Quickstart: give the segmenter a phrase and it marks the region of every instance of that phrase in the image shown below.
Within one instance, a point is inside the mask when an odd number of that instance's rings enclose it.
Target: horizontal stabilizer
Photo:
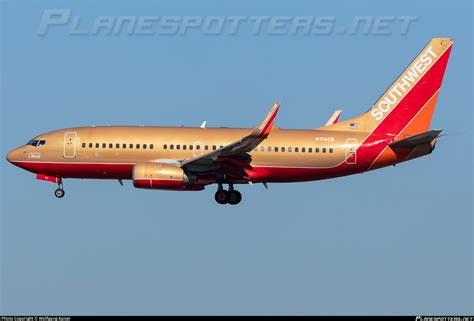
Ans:
[[[404,139],[392,142],[388,144],[392,149],[395,148],[412,148],[414,147],[432,142],[436,137],[438,137],[442,130],[433,130],[412,136],[409,137]]]

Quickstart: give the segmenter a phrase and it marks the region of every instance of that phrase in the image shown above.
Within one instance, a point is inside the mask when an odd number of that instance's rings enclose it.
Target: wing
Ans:
[[[185,170],[198,173],[210,172],[218,170],[226,174],[235,176],[245,178],[245,169],[250,168],[251,155],[247,154],[260,144],[263,140],[267,138],[271,130],[280,106],[280,102],[276,101],[263,121],[259,125],[254,127],[251,133],[247,136],[238,141],[231,143],[216,150],[196,157],[191,159],[181,161],[181,167]]]

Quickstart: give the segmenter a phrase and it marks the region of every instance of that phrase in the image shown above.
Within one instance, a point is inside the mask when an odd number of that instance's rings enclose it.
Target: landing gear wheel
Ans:
[[[242,199],[242,196],[240,192],[236,190],[232,190],[228,192],[228,203],[232,205],[234,205],[239,204]]]
[[[215,194],[215,199],[217,203],[222,204],[227,204],[228,202],[229,196],[229,192],[228,192],[225,190],[218,190]]]
[[[61,188],[57,188],[59,189],[56,189],[54,193],[57,198],[61,198],[64,197],[65,193],[63,189]]]

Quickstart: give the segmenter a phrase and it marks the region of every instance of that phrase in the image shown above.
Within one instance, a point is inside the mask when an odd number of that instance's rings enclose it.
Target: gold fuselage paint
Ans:
[[[32,159],[37,160],[55,162],[89,162],[132,163],[165,159],[176,160],[189,159],[213,150],[214,146],[218,148],[236,141],[249,134],[252,129],[160,127],[123,127],[91,127],[75,128],[53,131],[34,138],[40,140],[46,140],[46,144],[38,147],[28,146],[31,153],[39,153],[41,157]],[[344,161],[347,138],[361,139],[368,135],[354,131],[352,134],[338,131],[333,132],[312,130],[285,130],[274,128],[266,140],[250,153],[253,166],[286,166],[309,167],[333,167]],[[76,133],[75,150],[75,157],[65,157],[65,137],[67,133]],[[28,153],[25,149],[25,160],[29,160]],[[149,149],[152,144],[154,149]],[[315,152],[318,147],[320,152]],[[146,149],[142,148],[146,143]],[[328,152],[332,147],[332,153]]]
[[[158,127],[109,126],[105,127],[86,127],[57,130],[37,136],[36,140],[45,140],[47,144],[37,147],[26,145],[19,148],[15,151],[17,160],[32,162],[70,163],[120,163],[134,164],[142,162],[163,162],[188,159],[210,152],[214,149],[234,142],[249,134],[252,129],[163,127]],[[309,130],[286,130],[275,127],[267,138],[255,149],[249,153],[252,158],[251,167],[333,168],[345,161],[347,150],[359,144],[368,134],[356,130],[352,132]]]

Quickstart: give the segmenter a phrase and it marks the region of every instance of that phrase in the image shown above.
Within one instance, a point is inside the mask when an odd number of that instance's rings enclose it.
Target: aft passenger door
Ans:
[[[345,153],[345,160],[346,164],[352,165],[357,163],[357,156],[356,151],[357,147],[357,139],[355,138],[347,138],[346,140]]]
[[[67,132],[64,137],[64,158],[75,158],[76,156],[76,144],[77,132]]]

